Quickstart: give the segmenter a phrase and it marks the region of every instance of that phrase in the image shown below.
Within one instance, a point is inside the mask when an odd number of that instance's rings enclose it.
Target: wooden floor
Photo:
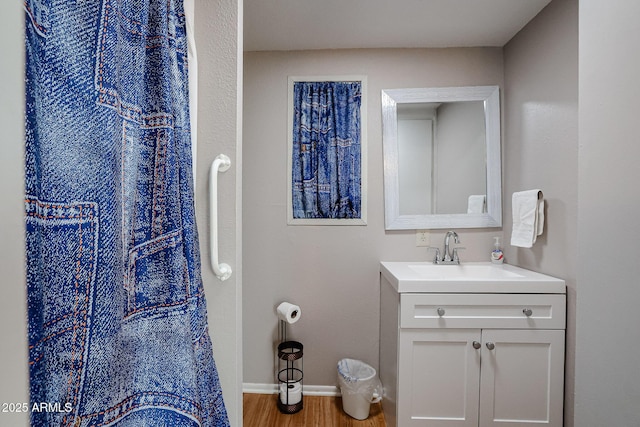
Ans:
[[[350,427],[382,427],[386,426],[380,403],[372,404],[369,417],[365,420],[357,420],[347,415],[342,409],[342,402],[340,397],[311,396],[303,396],[303,402],[304,408],[298,413],[291,415],[280,413],[277,407],[278,394],[257,394],[245,393],[243,397],[243,415],[244,427]]]

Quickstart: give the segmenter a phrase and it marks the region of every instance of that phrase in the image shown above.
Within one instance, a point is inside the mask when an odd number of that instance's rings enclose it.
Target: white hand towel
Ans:
[[[468,198],[468,208],[467,213],[485,213],[485,203],[486,195],[470,195]]]
[[[512,200],[512,207],[513,227],[511,241],[511,245],[527,248],[531,248],[536,241],[537,236],[542,234],[544,227],[544,203],[542,191],[538,189],[532,190],[513,193]]]

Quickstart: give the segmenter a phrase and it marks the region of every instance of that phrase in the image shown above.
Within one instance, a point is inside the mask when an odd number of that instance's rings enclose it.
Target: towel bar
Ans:
[[[219,263],[218,256],[218,194],[217,182],[218,172],[225,172],[230,168],[231,162],[229,157],[223,154],[219,154],[214,160],[211,166],[209,180],[210,219],[210,249],[211,265],[216,276],[222,281],[228,279],[232,273],[231,267],[225,263]]]

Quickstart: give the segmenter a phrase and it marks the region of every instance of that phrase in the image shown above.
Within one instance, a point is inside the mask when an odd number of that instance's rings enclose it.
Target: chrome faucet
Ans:
[[[450,248],[450,239],[453,235],[454,241],[457,245],[460,241],[458,234],[452,230],[446,233],[444,241],[444,248],[442,257],[440,257],[440,253],[439,248],[430,248],[435,249],[436,253],[433,263],[438,264],[445,264],[443,265],[451,264],[458,265],[460,262],[458,254],[458,249],[463,249],[465,248],[458,247]]]
[[[453,254],[451,253],[450,246],[450,237],[453,236],[455,244],[460,243],[458,234],[454,231],[448,231],[446,234],[444,242],[444,251],[443,261],[447,262],[453,260]]]

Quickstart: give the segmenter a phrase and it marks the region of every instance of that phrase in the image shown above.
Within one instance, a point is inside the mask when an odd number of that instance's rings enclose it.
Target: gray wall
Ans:
[[[389,88],[479,85],[503,85],[502,48],[483,49],[439,49],[349,50],[286,52],[247,52],[244,61],[243,224],[244,383],[274,383],[274,344],[277,340],[277,320],[274,309],[280,301],[287,300],[302,306],[302,319],[289,328],[290,335],[305,344],[304,375],[306,385],[336,385],[336,362],[343,357],[354,357],[378,367],[379,279],[379,261],[428,260],[434,256],[424,248],[415,248],[415,231],[384,232],[380,91]],[[364,226],[286,226],[287,187],[287,75],[324,75],[359,74],[368,76],[368,224]],[[463,260],[489,260],[494,235],[502,235],[501,229],[460,230],[460,236],[466,249],[461,255]],[[431,233],[432,244],[442,246],[443,231]]]
[[[565,279],[567,284],[568,300],[566,347],[565,426],[573,426],[573,403],[575,364],[575,346],[576,324],[575,320],[578,190],[578,0],[555,0],[506,45],[504,50],[505,78],[504,104],[505,134],[503,149],[504,175],[504,200],[505,259],[510,263]],[[544,233],[531,249],[517,248],[509,245],[512,227],[511,196],[514,191],[542,188],[547,203]],[[576,424],[584,427],[590,424]]]
[[[640,143],[638,133],[638,100],[640,96],[640,58],[638,54],[640,3],[634,0],[611,0],[605,1],[581,0],[579,13],[580,23],[579,70],[580,74],[579,127],[580,131],[577,277],[578,281],[577,316],[575,425],[580,427],[599,426],[616,426],[635,427],[640,425],[640,309],[640,223],[638,219],[640,210]]]
[[[207,300],[210,333],[224,397],[231,424],[238,427],[242,422],[242,359],[242,298],[241,217],[241,188],[242,164],[240,144],[241,136],[242,56],[240,52],[242,44],[242,4],[241,0],[217,0],[213,1],[195,1],[195,28],[198,56],[198,149],[196,175],[196,214],[199,231],[202,262],[202,274]],[[222,283],[215,276],[211,268],[209,248],[210,235],[209,226],[209,192],[208,179],[211,163],[220,152],[230,157],[233,166],[226,172],[219,174],[218,181],[219,214],[218,218],[220,262],[228,263],[233,268],[233,275]]]
[[[2,1],[0,5],[0,55],[2,62],[0,69],[0,127],[0,195],[2,199],[0,206],[0,216],[2,223],[0,230],[0,267],[2,294],[0,301],[0,336],[2,340],[0,347],[0,403],[19,402],[28,402],[28,366],[26,320],[26,300],[24,255],[24,186],[23,171],[24,159],[23,108],[24,102],[23,53],[24,49],[23,32],[23,14],[22,3],[17,1]],[[15,412],[0,412],[0,426],[19,426],[28,424],[28,414]]]

